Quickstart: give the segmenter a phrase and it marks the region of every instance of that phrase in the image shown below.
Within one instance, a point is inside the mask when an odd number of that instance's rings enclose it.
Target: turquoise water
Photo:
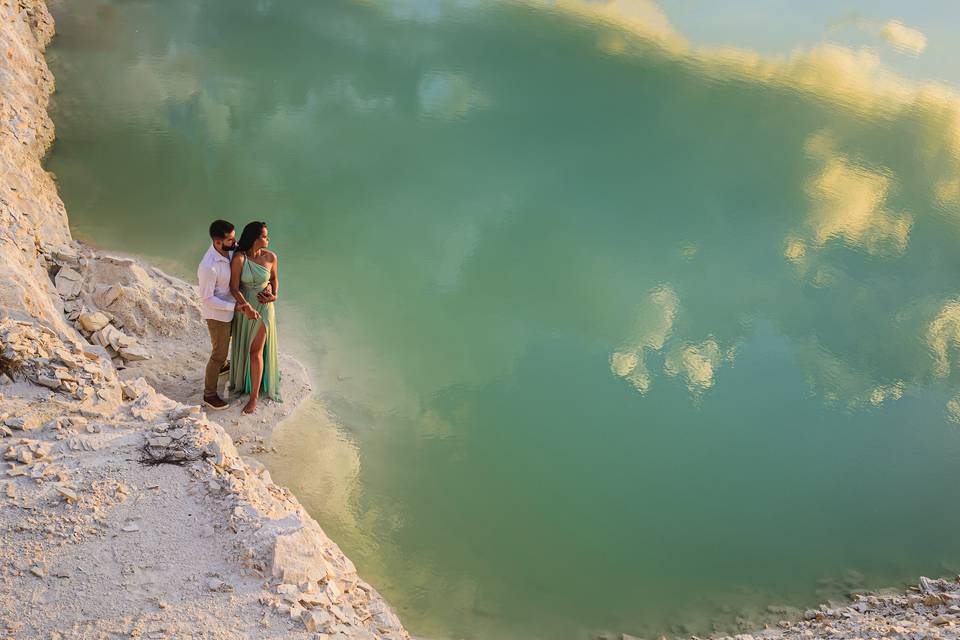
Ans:
[[[898,30],[867,15],[791,53],[766,43],[687,39],[653,3],[236,0],[111,2],[81,0],[54,6],[60,35],[47,55],[59,83],[52,110],[59,139],[47,166],[56,174],[78,238],[148,256],[191,278],[210,219],[266,220],[280,261],[282,339],[317,371],[319,391],[276,434],[277,453],[266,459],[277,481],[289,485],[417,634],[432,638],[585,638],[602,631],[649,635],[747,629],[781,616],[767,607],[806,606],[859,589],[887,586],[960,568],[955,470],[960,440],[960,376],[954,367],[960,336],[960,107],[934,26],[923,47],[913,24]],[[713,23],[699,14],[698,33]]]

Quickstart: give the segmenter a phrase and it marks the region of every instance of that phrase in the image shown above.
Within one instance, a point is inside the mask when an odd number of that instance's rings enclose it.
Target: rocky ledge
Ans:
[[[7,465],[0,487],[0,613],[0,623],[19,637],[98,637],[115,634],[154,637],[254,637],[409,638],[398,619],[375,590],[358,577],[355,567],[288,491],[272,483],[269,472],[253,460],[242,459],[226,431],[206,417],[199,406],[184,405],[157,392],[142,378],[122,382],[103,349],[80,341],[66,341],[40,322],[0,319],[2,394],[0,398],[0,442]]]
[[[853,594],[851,603],[827,605],[805,611],[799,620],[785,620],[778,623],[775,627],[754,633],[734,636],[723,636],[721,640],[798,640],[868,638],[908,638],[912,640],[946,640],[960,637],[960,576],[952,580],[921,577],[918,585],[903,593]]]

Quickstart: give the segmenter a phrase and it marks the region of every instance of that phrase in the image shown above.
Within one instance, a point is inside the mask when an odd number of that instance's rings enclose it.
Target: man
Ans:
[[[216,411],[226,409],[229,405],[216,393],[219,374],[227,370],[226,364],[231,336],[231,329],[234,312],[251,313],[253,308],[248,304],[238,306],[230,291],[231,268],[230,255],[235,247],[235,230],[232,224],[224,220],[215,220],[210,226],[209,233],[212,243],[201,261],[197,271],[203,318],[207,324],[211,340],[212,352],[205,369],[203,401],[208,408]]]

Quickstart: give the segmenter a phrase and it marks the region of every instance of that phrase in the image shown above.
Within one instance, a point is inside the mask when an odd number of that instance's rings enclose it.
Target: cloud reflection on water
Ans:
[[[664,363],[664,372],[671,377],[681,376],[685,378],[688,390],[695,396],[699,395],[714,385],[716,371],[724,361],[733,362],[735,355],[735,348],[724,351],[712,336],[697,344],[682,342],[677,344],[668,351]]]
[[[610,366],[614,374],[627,380],[643,395],[649,390],[651,383],[651,375],[645,360],[647,351],[656,352],[662,350],[666,341],[672,330],[679,306],[679,298],[669,285],[661,285],[647,295],[638,308],[634,334],[624,342],[623,346],[610,356]]]
[[[674,327],[680,308],[680,301],[675,291],[667,284],[662,284],[646,295],[637,309],[634,334],[624,342],[622,346],[611,354],[609,363],[613,373],[631,383],[638,392],[645,395],[652,385],[652,373],[647,361],[649,355],[659,352],[663,357],[663,371],[667,376],[683,378],[688,389],[695,398],[714,385],[716,371],[724,361],[732,362],[735,354],[735,348],[723,349],[712,335],[699,343],[672,337]]]
[[[898,52],[918,57],[927,47],[927,37],[921,30],[905,25],[901,20],[893,19],[884,21],[870,20],[863,18],[858,14],[854,13],[831,24],[826,34],[832,36],[847,28],[852,28],[874,36],[890,45]]]
[[[920,30],[909,27],[897,20],[891,20],[884,24],[880,31],[880,37],[892,45],[898,50],[915,55],[919,55],[923,52],[927,45],[927,38]]]
[[[732,47],[697,47],[677,33],[656,4],[649,0],[627,1],[560,0],[545,3],[587,20],[612,26],[619,31],[614,34],[601,32],[597,43],[604,51],[621,55],[648,55],[655,53],[674,59],[711,82],[738,80],[768,85],[827,101],[837,106],[854,110],[860,118],[889,118],[908,114],[931,125],[924,133],[932,155],[942,152],[949,156],[954,171],[960,169],[960,94],[953,88],[937,82],[916,83],[896,73],[886,66],[877,52],[868,48],[857,49],[830,43],[821,43],[805,49],[797,49],[788,56],[766,56],[754,51]],[[885,23],[880,32],[881,37],[902,49],[919,53],[926,45],[926,37],[919,31],[892,20]]]
[[[464,117],[472,109],[483,107],[489,105],[489,99],[468,80],[463,74],[444,71],[432,71],[423,75],[418,86],[417,93],[420,105],[424,114],[431,116],[452,120]]]
[[[956,217],[960,211],[960,105],[960,92],[941,83],[916,83],[889,70],[876,50],[821,43],[780,58],[733,47],[697,47],[677,33],[655,2],[566,0],[550,4],[584,19],[613,26],[615,31],[598,35],[599,49],[614,56],[648,56],[652,53],[671,58],[710,82],[742,81],[783,89],[853,111],[859,118],[887,122],[920,122],[916,130],[920,176],[929,206]],[[904,254],[916,217],[891,205],[890,196],[898,187],[896,173],[855,144],[845,142],[843,152],[835,134],[823,130],[811,132],[806,142],[806,154],[819,165],[804,186],[810,205],[807,225],[811,235],[788,233],[781,251],[803,279],[811,265],[810,248],[821,249],[835,238],[851,249],[880,257]],[[819,348],[800,348],[812,387],[820,390],[829,403],[845,397],[849,406],[901,398],[906,383],[901,379],[885,385],[871,382],[872,375]],[[869,23],[854,17],[857,28],[872,32],[901,52],[919,56],[928,45],[925,34],[896,20]],[[611,370],[618,376],[630,379],[641,393],[647,393],[652,382],[642,348],[620,349],[611,356]],[[950,369],[944,346],[960,338],[954,335],[953,303],[948,303],[928,331],[935,372]],[[698,363],[686,377],[691,391],[708,389],[713,383],[714,363],[720,362],[719,351],[708,340],[705,352],[688,353],[687,362]],[[808,282],[818,288],[834,286],[843,271],[819,258]],[[682,359],[674,357],[666,366],[666,372],[675,374]],[[960,399],[951,402],[956,410],[947,412],[960,416]]]
[[[906,248],[913,219],[910,215],[893,213],[886,208],[887,197],[894,179],[889,170],[872,169],[856,163],[835,149],[836,143],[828,133],[822,132],[812,135],[807,142],[807,153],[821,163],[820,171],[806,184],[806,191],[811,203],[809,223],[813,230],[814,242],[821,246],[833,238],[840,238],[851,247],[863,249],[877,255],[902,253]],[[798,247],[794,244],[791,249],[795,260]]]
[[[885,402],[897,400],[902,397],[905,387],[904,380],[897,380],[884,384],[878,384],[874,373],[854,366],[842,358],[832,353],[815,338],[811,337],[798,343],[796,347],[796,356],[812,392],[817,394],[829,405],[854,409],[880,405]]]

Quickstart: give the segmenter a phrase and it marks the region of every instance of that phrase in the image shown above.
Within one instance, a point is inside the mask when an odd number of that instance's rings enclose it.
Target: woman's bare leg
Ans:
[[[249,399],[243,410],[243,413],[253,413],[256,408],[263,376],[263,350],[266,339],[266,325],[261,322],[259,328],[256,333],[250,347],[250,366],[251,388]]]

